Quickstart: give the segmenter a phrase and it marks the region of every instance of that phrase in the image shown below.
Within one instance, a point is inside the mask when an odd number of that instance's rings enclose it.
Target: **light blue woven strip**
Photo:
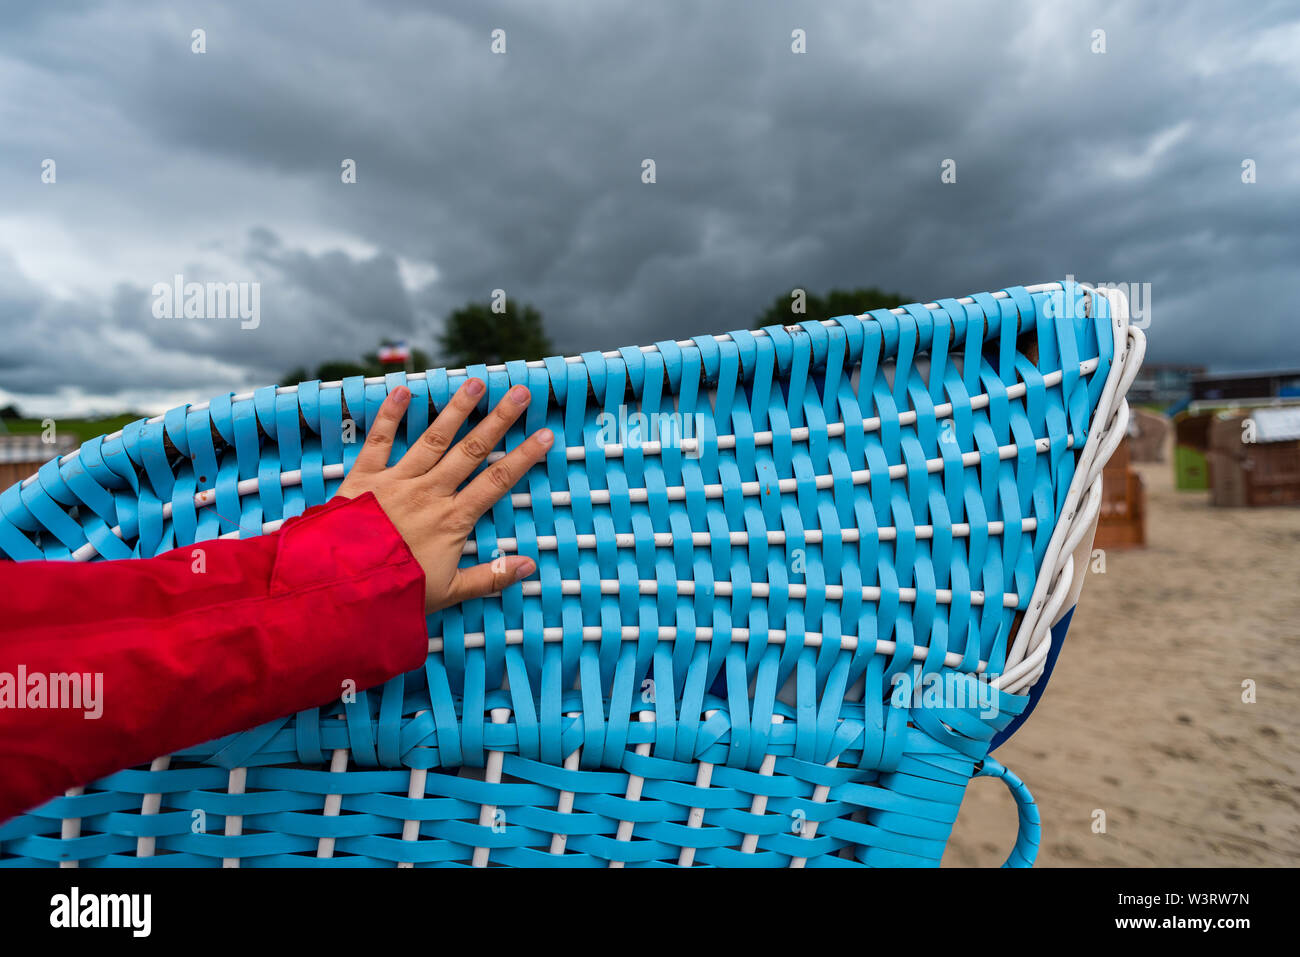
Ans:
[[[1113,357],[1108,314],[1086,317],[1077,287],[1054,296],[1020,289],[923,306],[694,340],[537,363],[301,386],[282,395],[269,388],[137,423],[41,470],[34,482],[0,492],[0,551],[12,559],[145,556],[235,531],[245,536],[327,500],[360,446],[343,442],[345,419],[363,433],[386,393],[404,383],[414,395],[395,456],[416,439],[469,373],[488,380],[483,412],[516,383],[530,388],[534,401],[506,448],[545,424],[559,437],[548,457],[477,525],[467,565],[491,556],[504,539],[539,563],[536,584],[431,615],[428,633],[442,643],[423,668],[361,695],[175,754],[168,770],[126,769],[0,826],[0,867],[79,862],[85,866],[216,866],[233,857],[246,866],[464,865],[485,851],[491,864],[540,866],[645,865],[937,865],[970,775],[998,773],[1022,799],[1024,785],[986,756],[990,738],[1024,708],[1025,698],[999,693],[961,700],[978,665],[1000,671],[1016,612],[1025,608]],[[608,447],[601,423],[638,421],[681,425],[698,448]],[[1031,862],[1038,824],[1029,803],[1013,862]],[[504,753],[503,781],[476,780],[491,751]],[[899,685],[940,688],[922,705],[896,696]],[[248,767],[245,793],[227,793],[233,767]],[[348,772],[322,769],[340,748],[352,755]],[[162,794],[160,813],[140,814],[144,794]],[[326,795],[342,795],[343,815],[322,814]],[[137,857],[138,837],[154,837],[155,855]],[[242,833],[225,834],[227,817],[242,817]],[[76,837],[59,837],[65,819],[77,819]],[[282,472],[300,471],[301,483],[281,487]]]
[[[1019,826],[1016,844],[1003,866],[1016,868],[1031,867],[1035,861],[1041,840],[1041,821],[1037,806],[1027,786],[1012,772],[991,757],[986,757],[976,776],[986,776],[1001,779],[1012,793],[1017,805]]]

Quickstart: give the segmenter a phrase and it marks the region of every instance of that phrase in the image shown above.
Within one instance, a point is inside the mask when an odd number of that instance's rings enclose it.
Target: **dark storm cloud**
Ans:
[[[414,333],[415,315],[408,292],[403,286],[397,260],[388,252],[357,259],[340,250],[332,250],[316,255],[297,249],[286,248],[272,231],[259,227],[251,232],[247,258],[248,263],[264,267],[258,272],[265,275],[269,269],[277,278],[269,284],[272,296],[281,288],[291,293],[305,290],[320,301],[307,314],[314,315],[329,314],[346,323],[352,331],[382,319],[387,327],[402,333]],[[282,308],[273,315],[285,330],[292,330],[292,317]],[[338,346],[346,349],[348,336],[342,336]],[[313,334],[319,334],[321,328],[316,324]]]
[[[288,368],[370,350],[382,335],[406,335],[427,348],[448,310],[499,287],[542,308],[557,347],[570,352],[736,328],[789,288],[876,284],[923,300],[1054,278],[1152,283],[1151,358],[1230,367],[1300,365],[1287,304],[1300,295],[1297,162],[1300,23],[1284,4],[1095,5],[944,3],[897,5],[746,3],[603,5],[364,3],[330,0],[303,7],[257,4],[92,4],[11,18],[0,36],[0,251],[10,255],[0,274],[0,389],[37,396],[71,380],[89,394],[112,395],[129,376],[161,389],[212,390],[269,381]],[[149,289],[180,271],[195,281],[260,281],[264,319],[256,331],[199,321],[160,323],[149,314]],[[103,275],[88,289],[62,251],[79,246]],[[39,184],[39,162],[59,159],[58,185]],[[206,29],[208,53],[190,53],[190,30]],[[339,183],[342,159],[357,161],[358,183]],[[506,29],[507,54],[490,53],[490,32]],[[807,54],[791,53],[792,29],[807,31]],[[642,159],[656,161],[657,184],[640,182]],[[1258,163],[1258,183],[1241,183],[1244,158]],[[944,159],[957,162],[957,183],[939,182]],[[1093,30],[1106,30],[1106,54],[1091,53]]]

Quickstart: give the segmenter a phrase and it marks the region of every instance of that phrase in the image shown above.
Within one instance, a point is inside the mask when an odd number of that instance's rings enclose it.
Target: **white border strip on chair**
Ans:
[[[749,813],[753,816],[761,817],[767,814],[768,795],[761,793],[756,793],[753,798]],[[757,773],[762,776],[769,777],[773,775],[777,756],[775,752],[769,751],[764,755]],[[744,854],[752,854],[756,852],[759,838],[758,834],[748,833],[743,836],[740,852]],[[772,714],[771,725],[776,726],[784,722],[784,716],[779,714]]]
[[[60,840],[71,840],[80,837],[81,831],[81,818],[64,818],[61,822]],[[70,860],[62,860],[58,863],[60,868],[79,868],[80,862],[78,858]],[[64,794],[67,798],[81,795],[85,793],[85,788],[80,786],[67,789]]]
[[[350,751],[346,748],[332,750],[329,773],[346,773],[348,769]],[[342,794],[326,794],[323,805],[322,815],[328,817],[335,817],[340,815],[342,800]],[[316,857],[324,859],[333,858],[336,844],[336,837],[323,836],[318,839]],[[338,720],[345,720],[345,715],[338,715]]]
[[[1060,520],[1050,540],[1024,617],[1009,649],[1003,673],[992,682],[995,687],[1022,694],[1042,675],[1051,646],[1050,629],[1068,609],[1063,607],[1073,588],[1074,550],[1091,528],[1100,508],[1103,467],[1126,434],[1129,415],[1126,393],[1137,373],[1145,352],[1145,334],[1130,325],[1128,301],[1124,291],[1116,289],[1089,289],[1089,295],[1104,295],[1110,305],[1114,343],[1114,360],[1093,416],[1093,428],[1079,458],[1063,509],[1064,518]]]
[[[714,764],[698,760],[695,787],[706,790],[710,788]],[[700,807],[693,807],[689,810],[686,827],[694,829],[702,828],[706,809]],[[694,860],[697,851],[697,847],[684,845],[679,853],[678,865],[682,867],[694,867]],[[704,712],[704,722],[708,721],[717,713],[717,709],[711,709]]]
[[[700,586],[701,590],[715,597],[732,597],[738,589],[733,580],[723,580]],[[740,587],[757,600],[771,597],[773,582],[756,581]],[[697,592],[697,580],[674,580],[671,593],[677,597],[693,597]],[[617,579],[601,579],[596,583],[600,595],[622,595],[625,583]],[[561,595],[580,596],[586,590],[581,579],[561,579],[560,586]],[[656,579],[637,579],[637,595],[656,595],[660,593],[660,582]],[[809,586],[804,583],[787,583],[782,586],[790,599],[805,599],[809,592]],[[842,601],[846,592],[842,585],[828,584],[820,587],[827,600]],[[543,594],[543,584],[535,579],[521,583],[522,594],[531,598]],[[883,594],[879,586],[861,586],[860,597],[865,601],[878,601]],[[898,588],[899,601],[908,604],[916,603],[918,596],[917,589],[909,587]],[[949,589],[936,589],[936,604],[949,605],[953,603],[953,592]],[[1019,596],[1013,592],[1003,593],[1002,605],[1006,608],[1015,608],[1019,603]],[[982,608],[987,597],[982,590],[972,590],[971,605]]]
[[[231,769],[228,775],[227,794],[232,795],[241,795],[246,793],[246,782],[247,768],[241,767]],[[227,815],[225,819],[224,836],[242,836],[243,815]],[[222,868],[239,868],[242,861],[239,857],[223,858]]]
[[[411,768],[410,774],[408,778],[408,787],[407,798],[413,800],[422,800],[426,797],[427,769],[421,768]],[[419,842],[421,821],[416,819],[403,820],[402,841],[407,842]],[[414,861],[404,862],[399,860],[396,864],[396,868],[414,868]],[[429,711],[425,709],[416,712],[413,718],[417,719]]]
[[[802,531],[803,545],[820,545],[830,538],[838,538],[845,544],[857,544],[862,538],[861,530],[854,527],[830,530],[812,528]],[[684,542],[686,536],[676,536],[670,532],[655,532],[652,537],[655,548],[670,548],[680,542]],[[716,538],[707,531],[695,531],[690,534],[691,548],[709,548]],[[783,529],[771,529],[759,536],[769,545],[785,545],[789,536]],[[634,532],[615,533],[615,547],[619,549],[632,549],[637,543],[638,537]],[[597,536],[585,533],[575,536],[576,546],[581,550],[593,550],[599,547]],[[733,547],[746,547],[752,536],[746,531],[730,531],[728,537],[728,544]],[[553,551],[558,549],[558,536],[537,536],[535,543],[539,551]],[[880,526],[875,529],[879,542],[897,541],[898,529],[893,526]],[[955,523],[948,527],[954,539],[970,538],[972,526],[968,523]],[[910,529],[918,540],[933,540],[935,529],[933,525],[915,525]],[[517,551],[518,538],[499,538],[495,544],[501,552]],[[1022,532],[1033,532],[1037,527],[1037,518],[1025,517],[1010,525],[1019,525]],[[1004,534],[1007,523],[1000,521],[991,521],[985,530],[990,537]],[[463,555],[478,555],[477,543],[472,541],[466,544]]]
[[[504,755],[502,751],[488,750],[483,782],[489,784],[501,784]],[[498,805],[493,804],[481,804],[478,823],[480,827],[495,828]],[[486,868],[490,860],[491,847],[482,846],[474,849],[472,857],[472,866],[476,868]],[[497,725],[506,724],[512,712],[511,708],[492,708],[490,712],[491,723]]]
[[[145,816],[158,814],[161,808],[162,796],[161,792],[143,794],[140,815]],[[156,847],[156,836],[141,836],[137,837],[136,857],[153,857]],[[154,758],[150,766],[150,772],[158,772],[165,771],[170,767],[171,755]]]
[[[740,483],[740,492],[743,497],[762,496],[771,487],[760,480]],[[99,553],[92,543],[88,542],[70,553],[75,561],[90,561]],[[562,508],[572,506],[571,491],[554,491],[548,494],[552,507]],[[587,493],[592,505],[610,505],[612,492],[608,489],[591,489]],[[702,487],[705,499],[724,499],[727,488],[721,483],[711,483]],[[685,486],[671,486],[661,490],[668,501],[685,501],[689,491]],[[782,494],[797,493],[801,479],[791,477],[778,480],[776,490]],[[281,488],[299,486],[302,479],[300,470],[292,470],[279,475]],[[974,450],[961,453],[962,468],[979,467],[984,453]],[[195,507],[200,508],[216,505],[215,490],[206,490],[194,496]],[[532,493],[511,493],[511,503],[514,508],[528,509],[532,507]],[[643,488],[628,488],[628,502],[643,503],[650,501],[650,490]],[[999,462],[1015,458],[1019,452],[1018,444],[1013,443],[996,448]],[[871,469],[852,470],[849,476],[852,485],[870,484]],[[887,469],[888,480],[905,479],[909,471],[907,464],[892,464]],[[813,480],[815,489],[824,490],[834,488],[835,475],[816,475]],[[258,479],[252,478],[239,482],[236,491],[241,496],[251,494],[258,489]],[[943,456],[925,460],[927,473],[942,473],[947,463]],[[325,480],[343,478],[343,464],[331,464],[322,469]],[[1041,437],[1034,440],[1036,454],[1046,454],[1051,449],[1051,438]],[[287,519],[278,519],[262,524],[262,534],[277,530]],[[162,506],[163,520],[170,519],[175,509],[169,501]],[[243,533],[237,530],[221,534],[222,539],[241,538]],[[1073,448],[1073,435],[1067,435],[1064,442],[1066,449]],[[122,540],[121,526],[110,529],[115,536]]]
[[[801,824],[800,836],[807,840],[813,840],[816,836],[819,825],[817,820],[808,821],[805,817]],[[811,798],[812,803],[825,804],[829,796],[830,786],[823,784],[817,784]],[[807,857],[793,857],[788,866],[792,868],[802,868],[806,866]],[[838,766],[839,757],[834,757],[824,765],[832,770]]]
[[[629,773],[627,786],[624,799],[631,802],[640,802],[645,778]],[[616,832],[615,840],[619,842],[630,842],[633,836],[635,824],[630,821],[620,820]],[[651,741],[635,745],[635,753],[640,756],[648,756],[651,752]],[[642,723],[653,722],[655,716],[653,711],[643,710],[638,713],[638,721]],[[626,861],[611,859],[608,863],[609,868],[620,869],[625,867]]]
[[[747,642],[751,636],[748,628],[733,628],[718,636],[712,627],[698,627],[691,630],[695,641],[711,642],[716,637],[724,641]],[[485,632],[465,633],[457,645],[469,649],[487,647]],[[865,639],[874,644],[875,654],[892,656],[898,647],[895,641],[882,639]],[[656,641],[676,641],[679,632],[688,631],[674,626],[661,626],[656,629]],[[566,630],[559,626],[543,628],[543,643],[562,643]],[[633,625],[619,627],[619,640],[626,642],[638,641],[641,637],[641,628]],[[597,642],[603,639],[602,628],[598,626],[583,626],[581,637],[582,642]],[[506,629],[502,636],[506,645],[522,645],[525,639],[523,629]],[[783,645],[787,639],[787,631],[769,628],[763,633],[768,644]],[[819,632],[806,632],[799,635],[806,647],[818,648],[822,646],[825,636]],[[862,640],[857,636],[843,635],[838,638],[842,650],[855,651]],[[431,654],[444,651],[444,639],[441,635],[428,638],[427,651]],[[958,668],[964,660],[964,656],[956,652],[946,652],[943,663],[948,667]],[[916,645],[912,651],[912,660],[925,662],[929,653],[928,646]],[[975,671],[982,674],[987,668],[987,661],[979,659]]]
[[[556,809],[557,813],[568,815],[572,814],[576,796],[575,792],[562,790],[557,794]],[[569,834],[553,832],[550,853],[554,855],[564,855]],[[575,771],[579,769],[583,746],[579,744],[574,751],[565,757],[563,763],[563,768],[568,771]],[[581,718],[581,712],[570,711],[565,713],[566,718]]]

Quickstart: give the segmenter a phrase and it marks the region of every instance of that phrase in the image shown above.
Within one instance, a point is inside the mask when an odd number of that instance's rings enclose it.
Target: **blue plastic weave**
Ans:
[[[351,866],[456,863],[559,866],[663,864],[774,866],[937,865],[967,784],[995,736],[1027,703],[975,679],[1001,671],[1016,614],[1026,607],[1114,355],[1104,298],[1091,317],[1072,285],[1062,294],[1024,290],[864,315],[535,363],[258,390],[249,397],[223,396],[93,440],[0,495],[0,552],[15,560],[143,557],[225,534],[252,535],[331,496],[387,391],[403,382],[414,392],[398,456],[469,374],[488,380],[484,411],[520,382],[532,389],[533,403],[505,446],[546,425],[558,435],[549,457],[477,525],[469,565],[503,547],[538,560],[534,581],[430,616],[426,667],[340,701],[116,773],[0,826],[0,865]],[[654,435],[628,436],[637,416],[675,413],[691,443],[643,444]],[[345,419],[356,418],[358,442],[345,443]]]

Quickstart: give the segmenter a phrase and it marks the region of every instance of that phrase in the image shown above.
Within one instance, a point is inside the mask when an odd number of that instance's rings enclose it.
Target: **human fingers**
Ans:
[[[502,458],[478,474],[455,498],[455,505],[475,520],[482,515],[514,487],[533,466],[544,459],[554,441],[553,433],[548,429],[542,429],[532,435]]]
[[[514,386],[489,414],[467,435],[447,452],[430,472],[437,486],[447,491],[452,491],[459,487],[485,459],[527,407],[532,397],[526,386]]]
[[[405,386],[398,386],[387,396],[377,412],[364,443],[352,468],[366,473],[386,469],[398,427],[409,405],[411,393]]]
[[[456,434],[477,404],[486,388],[486,384],[480,379],[470,378],[460,387],[421,436],[411,447],[396,467],[400,476],[411,477],[427,473],[441,460],[453,443]]]
[[[500,592],[511,585],[528,577],[536,571],[536,562],[525,556],[511,556],[463,569],[458,569],[444,595],[438,596],[430,604],[430,612],[473,598],[481,597]]]

